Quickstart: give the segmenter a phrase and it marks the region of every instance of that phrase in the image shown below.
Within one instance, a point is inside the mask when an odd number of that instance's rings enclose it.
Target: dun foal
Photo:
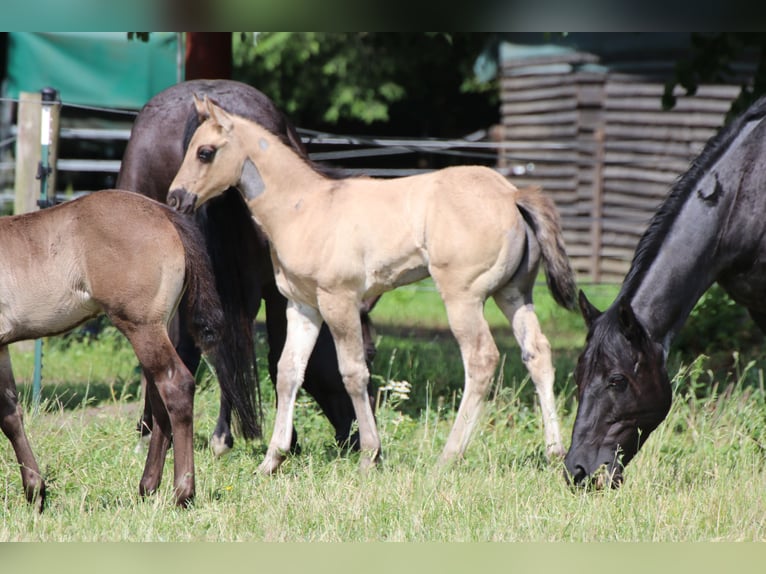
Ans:
[[[186,314],[197,343],[209,357],[213,353],[215,364],[230,372],[218,372],[223,392],[238,406],[234,373],[242,364],[230,355],[230,336],[203,240],[192,221],[157,202],[137,194],[123,191],[102,191],[39,212],[0,218],[0,427],[11,442],[19,464],[26,498],[42,511],[46,487],[25,432],[8,347],[11,342],[62,333],[103,312],[129,340],[144,371],[156,432],[152,433],[145,468],[139,488],[142,495],[155,491],[160,484],[165,458],[172,439],[174,452],[175,495],[178,505],[187,505],[195,495],[193,451],[193,412],[194,378],[175,352],[166,328],[186,290],[186,304],[180,312]]]
[[[541,331],[532,303],[532,290],[540,259],[544,262],[550,290],[559,304],[574,308],[575,283],[562,240],[557,214],[551,201],[535,190],[519,190],[493,170],[482,167],[455,167],[423,175],[387,180],[366,178],[328,179],[257,123],[228,113],[207,99],[195,101],[203,122],[194,134],[183,163],[170,189],[168,204],[187,213],[232,186],[239,187],[256,222],[268,236],[278,288],[287,298],[288,336],[278,365],[276,422],[269,448],[259,470],[267,475],[278,469],[288,450],[296,394],[322,322],[326,322],[337,346],[340,371],[358,417],[363,469],[375,462],[380,455],[380,442],[367,393],[368,377],[358,311],[363,300],[431,275],[446,307],[450,327],[459,344],[465,371],[464,391],[455,422],[440,458],[442,464],[464,454],[500,357],[482,310],[491,295],[511,323],[542,405],[547,454],[563,455],[553,392],[554,373],[548,341]]]

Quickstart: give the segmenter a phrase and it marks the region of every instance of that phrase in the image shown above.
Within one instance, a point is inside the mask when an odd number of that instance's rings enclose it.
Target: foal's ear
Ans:
[[[225,131],[228,132],[232,129],[233,122],[231,117],[227,112],[217,105],[206,96],[205,97],[205,104],[208,115]]]
[[[590,327],[594,320],[601,315],[601,311],[591,304],[582,290],[579,290],[578,299],[579,306],[587,327]]]
[[[206,101],[199,99],[196,93],[193,96],[194,104],[198,119],[198,121],[200,124],[206,120],[209,116],[206,105]]]

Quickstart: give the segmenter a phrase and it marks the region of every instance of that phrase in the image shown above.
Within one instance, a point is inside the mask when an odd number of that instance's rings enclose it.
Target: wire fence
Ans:
[[[304,144],[310,148],[320,146],[334,146],[345,149],[310,153],[311,160],[322,162],[336,162],[393,155],[422,154],[439,155],[465,159],[467,164],[470,160],[494,161],[501,152],[505,160],[513,163],[510,168],[496,168],[508,176],[534,173],[537,164],[558,164],[567,160],[579,166],[600,164],[621,167],[675,168],[678,164],[670,160],[664,162],[655,158],[635,159],[604,158],[600,160],[580,156],[581,147],[570,140],[535,142],[538,153],[528,154],[529,142],[490,141],[488,130],[480,130],[459,138],[444,139],[426,138],[355,136],[338,134],[298,127],[297,130]],[[89,129],[85,128],[72,129],[62,128],[61,135],[65,138],[80,137],[86,139],[127,139],[130,130]],[[62,109],[69,109],[101,113],[133,119],[139,114],[136,110],[77,104],[62,102]],[[14,148],[17,138],[14,125],[10,125],[10,135],[0,139],[0,150]],[[393,176],[429,170],[392,169],[385,171]],[[19,103],[17,98],[0,98],[1,103]],[[560,152],[570,152],[571,156],[562,156]],[[556,157],[551,157],[550,152],[557,152]],[[9,167],[5,161],[1,167]],[[351,172],[363,170],[351,168]]]

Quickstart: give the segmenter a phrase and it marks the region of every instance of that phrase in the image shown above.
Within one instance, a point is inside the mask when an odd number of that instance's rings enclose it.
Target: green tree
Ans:
[[[309,32],[305,33],[278,33],[236,34],[234,41],[234,77],[257,87],[269,96],[297,125],[318,129],[336,129],[342,125],[348,128],[368,129],[372,124],[379,133],[386,131],[419,135],[450,137],[487,126],[497,119],[497,87],[494,82],[480,83],[474,79],[473,66],[477,56],[492,42],[492,36],[478,33],[338,33]]]
[[[766,93],[766,33],[727,32],[725,33],[695,33],[691,35],[691,42],[688,56],[677,61],[675,67],[675,76],[666,83],[663,99],[663,105],[667,110],[675,105],[676,99],[673,95],[674,88],[679,85],[685,90],[687,95],[694,95],[699,85],[708,82],[721,82],[735,76],[734,64],[748,57],[754,59],[756,65],[752,83],[743,85],[739,94],[732,104],[726,120],[730,119],[743,111],[758,98]]]

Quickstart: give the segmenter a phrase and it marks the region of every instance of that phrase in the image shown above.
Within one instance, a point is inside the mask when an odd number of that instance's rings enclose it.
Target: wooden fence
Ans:
[[[637,242],[656,209],[676,179],[681,175],[723,123],[725,115],[740,89],[739,85],[702,85],[694,97],[685,97],[678,91],[678,103],[671,111],[663,111],[660,104],[665,83],[655,74],[614,72],[598,64],[598,57],[585,53],[572,52],[505,62],[502,69],[501,92],[501,122],[495,138],[513,146],[502,149],[499,165],[525,163],[529,168],[512,180],[518,185],[540,185],[553,198],[561,212],[568,251],[579,276],[597,282],[620,282],[627,271]]]

